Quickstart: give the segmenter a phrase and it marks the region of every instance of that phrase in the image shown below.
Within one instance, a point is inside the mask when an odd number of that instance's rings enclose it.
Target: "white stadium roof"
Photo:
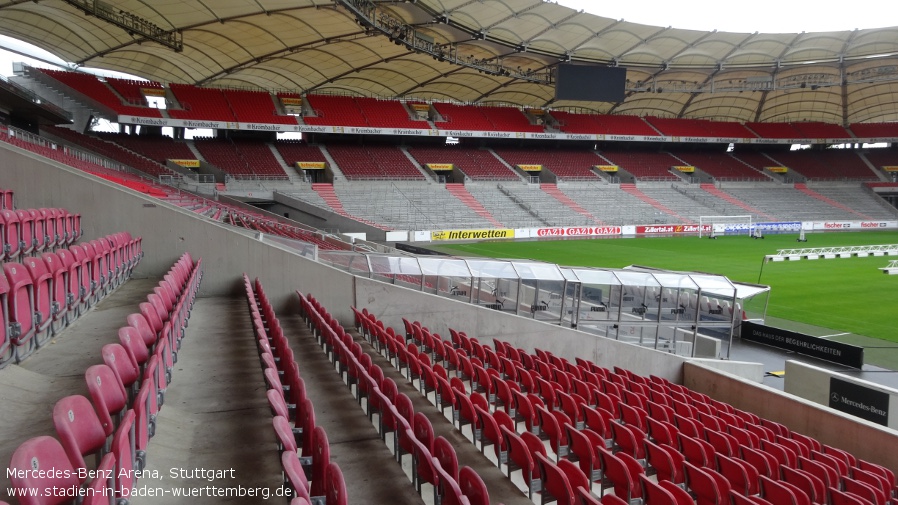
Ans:
[[[556,108],[605,113],[743,121],[819,121],[838,123],[898,121],[898,27],[834,32],[777,34],[712,32],[643,25],[601,17],[540,0],[423,0],[400,2],[297,0],[51,0],[39,1],[8,0],[0,5],[0,33],[35,45],[77,65],[125,72],[157,81],[315,93],[327,93]],[[554,101],[554,86],[545,78],[560,61],[622,66],[627,69],[627,99],[621,103]],[[419,42],[418,52],[396,38]]]

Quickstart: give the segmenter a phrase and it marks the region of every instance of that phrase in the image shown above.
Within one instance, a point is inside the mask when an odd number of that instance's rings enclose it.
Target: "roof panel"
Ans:
[[[330,91],[382,96],[395,95],[450,100],[574,108],[602,112],[741,120],[794,120],[857,121],[898,119],[898,36],[898,27],[837,32],[762,34],[710,32],[644,25],[587,14],[541,0],[418,0],[414,2],[376,2],[379,13],[419,25],[420,32],[452,51],[448,44],[457,44],[459,59],[542,71],[566,59],[603,64],[615,63],[628,69],[629,96],[623,104],[555,102],[553,86],[484,74],[408,50],[377,30],[362,27],[343,3],[329,0],[106,0],[111,5],[167,29],[181,30],[184,48],[178,53],[81,11],[62,0],[17,3],[0,9],[0,33],[32,43],[68,61],[125,72],[160,81],[249,86],[271,89]]]

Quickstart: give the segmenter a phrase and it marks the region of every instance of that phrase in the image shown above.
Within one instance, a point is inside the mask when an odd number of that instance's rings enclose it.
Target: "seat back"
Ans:
[[[826,499],[825,487],[820,479],[803,470],[790,467],[785,465],[781,465],[780,469],[782,476],[782,480],[795,486],[805,493],[812,503],[825,503]]]
[[[85,373],[85,380],[99,419],[107,436],[113,433],[115,426],[112,415],[121,411],[127,404],[127,396],[121,383],[117,379],[112,369],[108,365],[94,365],[88,368]]]
[[[139,304],[139,309],[140,313],[155,333],[159,334],[163,327],[164,323],[160,317],[155,306],[149,302],[143,302]],[[155,296],[154,294],[149,296]]]
[[[4,275],[0,275],[0,369],[15,358],[15,353],[8,334],[9,324],[8,304],[7,300],[9,289],[9,285]]]
[[[463,495],[456,478],[440,466],[439,461],[434,457],[435,462],[434,466],[436,470],[440,486],[439,493],[441,505],[467,505],[468,499]]]
[[[798,499],[790,487],[785,486],[782,481],[777,481],[763,475],[759,478],[761,497],[777,505],[799,505]]]
[[[413,414],[412,422],[413,432],[417,440],[423,444],[427,448],[429,452],[433,452],[434,434],[433,428],[431,422],[423,412],[417,412]]]
[[[565,474],[557,465],[553,463],[543,454],[536,454],[536,464],[539,469],[542,480],[542,502],[545,503],[553,500],[557,500],[558,505],[575,505],[575,496],[572,488]]]
[[[126,326],[118,329],[119,342],[128,354],[131,360],[139,366],[141,366],[149,360],[149,351],[143,338],[136,329],[130,326]]]
[[[128,351],[120,344],[114,343],[104,345],[101,350],[104,363],[110,367],[119,381],[127,389],[137,383],[140,377],[140,370],[136,358],[128,353]]]
[[[723,454],[717,454],[716,458],[718,470],[729,483],[731,488],[744,495],[752,495],[758,493],[758,473],[756,468],[749,463],[729,457]]]
[[[18,263],[7,263],[2,266],[9,286],[7,302],[9,322],[19,327],[10,337],[15,345],[22,346],[28,343],[35,334],[34,317],[35,310],[34,305],[33,282],[28,270]]]
[[[874,503],[855,494],[840,490],[834,487],[828,487],[829,503],[831,505],[875,505]]]
[[[723,505],[727,503],[728,497],[728,489],[724,495],[717,482],[706,470],[695,465],[687,461],[684,465],[687,486],[696,496],[696,505]]]
[[[649,505],[677,505],[676,498],[668,491],[655,482],[644,475],[640,475],[640,483],[645,501]]]
[[[21,230],[19,218],[15,211],[9,210],[0,210],[0,232],[3,238],[3,246],[6,260],[14,260],[19,257],[22,251],[21,244]]]
[[[126,320],[129,326],[137,330],[137,333],[144,342],[145,346],[150,347],[156,343],[158,333],[150,324],[142,314],[131,314],[126,317]]]
[[[310,492],[311,496],[321,496],[325,494],[326,490],[326,480],[325,473],[330,462],[329,442],[324,428],[320,426],[316,426],[313,433],[312,464],[312,482]]]
[[[134,437],[136,416],[133,410],[128,410],[123,417],[120,425],[113,436],[111,451],[115,455],[117,464],[115,476],[116,486],[116,490],[130,490],[134,488],[134,482],[136,478],[135,470],[137,469],[136,442]]]
[[[115,469],[117,465],[117,461],[114,453],[107,453],[100,461],[95,473],[96,475],[88,485],[82,505],[112,505],[115,500],[112,492],[110,490],[115,490]]]
[[[638,475],[644,473],[640,464],[631,456],[625,453],[621,452],[614,454],[603,448],[599,447],[597,450],[599,454],[605,476],[613,485],[615,495],[628,501],[642,497],[642,493],[638,483]]]
[[[662,446],[647,440],[645,443],[647,460],[648,464],[656,470],[657,481],[670,481],[678,484],[684,482],[684,477],[682,466],[684,458],[679,451],[669,446]]]
[[[311,402],[307,397],[302,406],[297,406],[298,414],[297,413],[298,424],[302,429],[302,457],[312,457],[313,437],[314,429],[316,425],[314,409]]]
[[[53,274],[48,270],[45,262],[40,258],[32,257],[23,261],[22,265],[28,273],[32,281],[32,291],[34,312],[39,316],[36,331],[41,332],[45,331],[52,322],[53,316],[53,303],[54,299],[53,284]]]
[[[12,455],[8,468],[10,472],[10,482],[13,487],[20,490],[19,503],[23,505],[56,505],[69,502],[71,498],[64,496],[51,497],[47,496],[29,496],[27,490],[51,488],[64,489],[76,488],[79,484],[77,474],[60,442],[49,436],[40,436],[28,440],[21,444]]]
[[[444,436],[438,436],[434,441],[432,455],[439,463],[441,468],[451,476],[453,480],[458,480],[459,465],[456,452],[451,443]]]
[[[88,454],[99,454],[106,441],[106,434],[93,406],[86,397],[79,395],[72,395],[60,399],[54,406],[52,413],[53,422],[56,432],[72,466],[76,468],[88,468],[83,457]]]
[[[471,467],[465,466],[459,470],[459,475],[458,484],[464,496],[467,497],[471,505],[490,505],[490,502],[488,490],[483,480]]]
[[[281,462],[286,484],[293,490],[293,496],[310,500],[309,488],[309,484],[296,452],[288,450],[281,453]]]

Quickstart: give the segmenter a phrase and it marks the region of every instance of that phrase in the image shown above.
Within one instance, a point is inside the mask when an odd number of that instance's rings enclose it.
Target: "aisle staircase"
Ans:
[[[652,206],[659,211],[676,218],[686,224],[695,224],[692,220],[680,215],[671,209],[654,199],[645,194],[637,188],[635,184],[631,183],[620,183],[620,189]]]
[[[505,228],[504,224],[495,219],[495,217],[478,201],[469,193],[464,184],[454,183],[445,184],[447,191],[448,191],[459,200],[493,225],[498,228]]]
[[[359,218],[347,212],[339,198],[335,193],[333,185],[329,183],[313,183],[312,188],[335,213],[348,218],[368,225],[380,229],[385,230],[388,229],[379,224],[365,219]]]
[[[606,224],[598,219],[575,201],[559,190],[556,184],[549,184],[545,183],[540,185],[541,190],[554,198],[563,205],[584,216],[600,225]]]
[[[803,183],[797,183],[794,185],[795,189],[811,197],[824,202],[829,205],[853,214],[858,216],[863,219],[868,220],[872,220],[873,218],[848,207],[821,194],[807,187],[807,185]]]
[[[717,188],[714,184],[708,183],[704,183],[700,185],[701,189],[721,199],[739,207],[751,213],[773,221],[777,219],[741,201]]]

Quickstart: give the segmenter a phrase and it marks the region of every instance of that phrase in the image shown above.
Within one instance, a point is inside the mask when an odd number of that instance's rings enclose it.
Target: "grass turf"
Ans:
[[[885,275],[878,269],[888,264],[888,257],[786,261],[762,265],[764,255],[775,254],[778,249],[864,245],[898,244],[898,232],[853,232],[846,233],[807,234],[808,243],[796,243],[797,235],[768,235],[761,241],[744,236],[722,236],[715,240],[681,237],[624,238],[612,239],[510,242],[501,241],[466,244],[441,245],[435,248],[451,254],[540,260],[562,265],[619,268],[634,264],[674,270],[699,271],[724,275],[737,281],[771,285],[768,313],[771,319],[795,321],[817,330],[816,335],[843,333],[834,340],[850,341],[856,336],[866,336],[898,343],[896,327],[898,308],[898,276]],[[898,347],[886,352],[887,360],[874,360],[886,364],[898,364]]]

